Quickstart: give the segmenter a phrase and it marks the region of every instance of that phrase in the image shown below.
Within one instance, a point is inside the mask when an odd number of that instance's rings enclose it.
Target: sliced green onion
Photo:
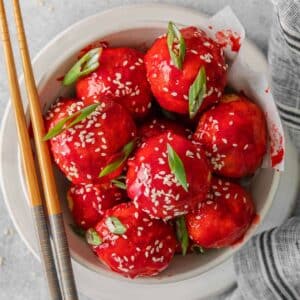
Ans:
[[[168,159],[168,163],[171,171],[175,176],[178,181],[184,189],[186,191],[188,191],[188,186],[187,182],[185,169],[182,161],[176,152],[169,143],[168,145],[167,143]]]
[[[123,154],[122,156],[113,162],[103,168],[99,175],[100,178],[105,176],[113,172],[119,168],[124,162],[125,161],[124,156]]]
[[[87,230],[85,235],[86,239],[86,240],[89,245],[96,246],[100,245],[102,242],[102,240],[95,229],[91,228]]]
[[[181,245],[182,253],[183,256],[185,256],[187,252],[189,244],[189,239],[184,216],[179,216],[181,217],[177,217],[175,221],[176,229],[176,234],[177,238]]]
[[[72,127],[85,119],[96,110],[100,103],[96,103],[86,107],[79,111],[78,111],[71,115],[59,121],[54,127],[49,130],[47,134],[43,137],[43,141],[46,141],[51,139],[58,135],[64,131]],[[71,122],[67,125],[65,125],[69,122]]]
[[[114,180],[111,180],[111,183],[117,187],[121,189],[126,190],[126,188],[127,188],[125,183],[122,181],[116,179],[112,179]]]
[[[117,217],[112,216],[107,218],[105,223],[108,228],[110,232],[119,235],[121,235],[125,233],[127,229],[126,228]]]
[[[189,91],[189,113],[190,119],[193,119],[196,115],[200,108],[203,102],[206,91],[206,72],[204,67],[202,66],[199,71],[192,85],[190,86]]]
[[[102,53],[103,48],[94,48],[89,51],[77,61],[64,77],[63,81],[63,85],[67,86],[72,84],[74,83],[80,78],[89,74],[98,68],[100,64],[99,59]]]
[[[168,25],[167,39],[167,43],[170,56],[174,65],[179,69],[182,69],[184,59],[186,51],[186,47],[184,39],[180,31],[173,22],[170,21]]]
[[[131,153],[134,149],[135,145],[135,139],[133,140],[124,146],[121,152],[121,154],[119,158],[113,162],[109,164],[105,167],[103,168],[99,175],[99,177],[103,177],[111,173],[119,168],[128,158]]]

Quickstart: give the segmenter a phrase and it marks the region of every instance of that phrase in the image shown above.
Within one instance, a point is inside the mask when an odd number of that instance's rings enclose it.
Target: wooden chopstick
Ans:
[[[60,280],[64,299],[69,300],[76,300],[78,299],[70,255],[63,219],[62,211],[57,191],[55,179],[53,172],[51,160],[47,143],[42,140],[45,133],[43,118],[31,63],[25,34],[20,5],[18,0],[13,1],[14,14],[23,69],[27,92],[30,113],[39,165],[44,193],[50,224],[51,233],[54,245]]]
[[[9,83],[9,87],[11,96],[12,107],[14,111],[15,116],[20,147],[24,172],[27,184],[27,188],[31,206],[32,215],[34,220],[37,237],[39,244],[40,256],[44,271],[47,281],[50,299],[61,299],[61,294],[53,256],[51,246],[50,238],[47,226],[46,217],[44,211],[43,204],[34,162],[26,120],[22,103],[12,49],[10,39],[6,15],[3,0],[0,0],[0,22],[4,52]]]

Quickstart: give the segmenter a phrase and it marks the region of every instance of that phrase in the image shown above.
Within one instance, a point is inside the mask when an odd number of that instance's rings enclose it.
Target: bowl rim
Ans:
[[[239,248],[243,246],[250,237],[252,237],[257,227],[265,217],[271,206],[279,183],[280,176],[280,172],[274,171],[271,185],[263,207],[260,213],[261,218],[259,223],[249,229],[246,234],[242,243],[235,247],[227,249],[215,259],[211,262],[201,267],[201,272],[195,270],[188,276],[181,278],[163,281],[161,279],[158,283],[163,284],[172,282],[172,283],[189,279],[199,275],[219,265],[233,255]],[[104,14],[109,14],[116,11],[116,9],[130,8],[141,8],[145,9],[145,5],[141,4],[135,5],[127,5],[120,7],[110,9],[90,16],[71,25],[60,33],[46,44],[41,51],[40,50],[33,60],[33,65],[52,47],[63,37],[73,31],[80,27],[87,22],[98,18]],[[78,255],[70,247],[72,258],[81,265],[97,273],[101,273],[90,263]],[[1,124],[0,141],[1,157],[2,155],[2,148],[4,136],[4,124],[10,111],[11,106],[8,104]],[[163,4],[149,4],[150,7],[168,8],[172,7],[182,9],[191,13],[191,9],[183,8],[178,6]],[[105,276],[119,280],[132,281],[119,276],[110,276],[110,272],[103,271],[107,273]],[[150,284],[152,280],[147,278],[145,279],[138,279],[134,282],[144,284],[146,283]],[[24,237],[23,240],[31,251],[35,254],[35,252]],[[42,84],[43,76],[39,76],[42,78],[37,79],[38,85]],[[1,186],[4,193],[5,193],[5,187],[1,177]],[[0,158],[0,173],[2,176],[2,161]],[[202,13],[196,12],[192,12],[200,18],[201,14]],[[26,187],[24,190],[24,179],[22,178],[23,191],[26,191]],[[23,78],[21,77],[19,81],[23,83]],[[156,280],[153,282],[157,283],[159,281]],[[18,231],[17,222],[15,222]],[[78,50],[81,48],[78,45]],[[20,165],[20,159],[19,161],[19,167]]]

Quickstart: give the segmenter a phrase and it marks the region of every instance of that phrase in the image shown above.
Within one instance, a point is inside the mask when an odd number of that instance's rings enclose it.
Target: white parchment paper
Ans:
[[[267,123],[269,137],[268,150],[263,163],[262,167],[267,168],[273,168],[280,171],[284,171],[284,156],[285,152],[284,133],[282,124],[272,95],[270,91],[269,85],[266,74],[260,73],[255,71],[254,66],[249,66],[245,61],[245,57],[239,52],[239,48],[242,47],[245,36],[245,31],[242,25],[231,9],[230,7],[226,7],[207,20],[206,28],[203,28],[209,36],[218,42],[222,43],[225,54],[229,64],[228,77],[228,84],[238,92],[242,92],[248,97],[259,105],[263,111],[265,115]],[[220,40],[220,35],[224,38]],[[236,46],[238,42],[239,47]]]

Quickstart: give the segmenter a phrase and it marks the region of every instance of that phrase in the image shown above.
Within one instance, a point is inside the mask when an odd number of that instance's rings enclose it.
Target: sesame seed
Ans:
[[[222,137],[222,142],[225,144],[227,144],[227,139],[223,138]]]
[[[194,153],[192,151],[188,150],[186,152],[186,156],[190,158],[194,158]]]
[[[160,165],[164,165],[165,164],[165,160],[162,158],[158,158],[158,161]]]

